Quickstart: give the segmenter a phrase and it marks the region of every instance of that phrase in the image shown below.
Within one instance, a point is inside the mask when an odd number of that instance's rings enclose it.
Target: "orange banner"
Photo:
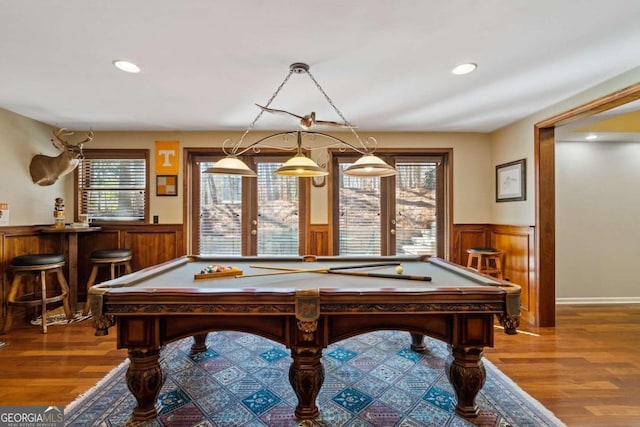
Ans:
[[[179,171],[179,141],[155,141],[155,173],[158,175],[178,175]]]

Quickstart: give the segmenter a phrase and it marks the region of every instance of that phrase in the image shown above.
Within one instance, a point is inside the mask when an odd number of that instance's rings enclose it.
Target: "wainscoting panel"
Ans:
[[[330,250],[331,246],[329,228],[328,224],[311,224],[309,230],[308,246],[305,255],[313,255],[324,256],[331,255]]]
[[[490,226],[486,224],[455,224],[453,227],[452,247],[450,249],[450,261],[462,265],[466,266],[468,257],[467,250],[474,247],[487,247],[489,243],[489,230]]]
[[[121,230],[121,237],[122,247],[128,248],[132,250],[134,254],[132,261],[133,270],[137,270],[165,262],[185,254],[183,239],[182,226],[177,226],[151,227],[147,229],[142,229],[138,228],[129,230]]]
[[[534,227],[528,226],[498,225],[486,224],[454,224],[452,233],[451,261],[466,266],[468,257],[467,250],[473,247],[491,247],[501,250],[505,253],[503,269],[505,278],[512,282],[521,286],[522,290],[521,307],[522,319],[536,325],[536,318],[535,294],[537,287],[535,272],[535,248]]]
[[[532,322],[535,312],[535,270],[534,266],[535,248],[534,227],[523,226],[492,225],[490,229],[490,246],[502,250],[505,254],[503,261],[504,278],[516,284],[520,285],[522,289],[521,300],[522,319]]]
[[[96,233],[80,233],[78,236],[78,294],[81,301],[86,300],[86,285],[91,271],[90,256],[94,250],[120,248],[119,243],[117,230],[103,230]],[[96,283],[109,279],[108,268],[101,268],[96,279]]]
[[[452,230],[452,245],[450,249],[450,260],[459,264],[467,265],[467,248],[489,246],[505,251],[504,269],[506,278],[522,287],[522,319],[536,325],[535,316],[537,310],[535,306],[537,286],[534,265],[535,250],[534,227],[523,226],[476,224],[456,224]],[[85,285],[90,271],[89,254],[95,249],[118,248],[127,248],[133,251],[132,268],[137,270],[161,263],[186,254],[182,224],[155,225],[151,224],[133,225],[103,225],[101,232],[81,234],[78,240],[78,300],[83,301],[86,296]],[[0,248],[0,265],[2,277],[2,293],[0,297],[0,306],[4,316],[4,301],[9,281],[8,267],[13,257],[29,253],[58,252],[65,249],[59,235],[39,233],[38,229],[42,226],[11,226],[0,228],[0,237],[2,241]],[[310,227],[309,245],[307,249],[309,254],[330,255],[331,242],[328,224],[315,224]]]
[[[95,249],[126,248],[133,250],[132,266],[135,271],[167,261],[185,254],[182,224],[157,225],[153,224],[101,224],[101,231],[89,233],[78,233],[77,273],[78,301],[84,301],[86,297],[86,284],[90,271],[90,253]],[[68,260],[68,249],[63,234],[42,233],[38,230],[44,225],[16,226],[0,227],[0,260],[2,292],[0,296],[1,315],[5,316],[5,296],[12,278],[9,268],[12,259],[19,255],[39,253],[64,253]],[[108,269],[101,269],[97,282],[108,279]],[[64,273],[69,278],[68,262]],[[48,280],[55,280],[55,276],[51,276]]]
[[[64,249],[59,236],[51,234],[44,234],[39,232],[36,227],[26,226],[0,227],[0,237],[2,240],[2,253],[0,253],[1,266],[2,292],[0,296],[0,304],[2,316],[6,315],[6,308],[5,299],[11,282],[14,278],[9,272],[9,266],[14,257],[27,254],[44,253],[59,253]],[[54,275],[47,275],[47,281],[51,281],[52,286],[57,286],[57,280]],[[20,318],[19,310],[16,310],[16,320]],[[22,294],[22,288],[18,293],[18,299]]]

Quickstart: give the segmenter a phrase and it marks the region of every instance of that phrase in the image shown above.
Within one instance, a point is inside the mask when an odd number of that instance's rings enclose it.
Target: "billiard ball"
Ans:
[[[396,267],[395,270],[397,274],[402,274],[403,272],[403,267],[399,265],[399,266]]]

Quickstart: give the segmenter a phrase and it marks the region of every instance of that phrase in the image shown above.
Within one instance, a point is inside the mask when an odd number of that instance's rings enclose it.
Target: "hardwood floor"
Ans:
[[[0,351],[0,405],[68,405],[78,396],[88,390],[115,367],[119,365],[127,356],[126,350],[116,350],[116,337],[114,331],[105,337],[95,337],[91,320],[65,325],[48,326],[48,334],[42,334],[38,325],[22,324],[16,319],[8,335],[0,335],[0,341],[7,343]]]
[[[485,356],[522,388],[539,401],[569,426],[640,426],[640,304],[633,305],[563,306],[557,307],[557,326],[553,328],[537,328],[522,324],[520,335],[509,336],[497,331],[494,349],[485,349]],[[9,335],[0,336],[0,341],[7,343],[0,351],[0,405],[67,405],[91,387],[126,358],[126,350],[116,350],[114,333],[106,337],[94,337],[90,321],[62,326],[51,326],[47,335],[42,335],[37,327],[16,323]]]
[[[524,325],[519,329],[523,332],[515,336],[496,334],[495,347],[485,350],[485,356],[523,389],[539,401],[567,425],[584,427],[593,426],[640,426],[640,304],[628,305],[557,306],[556,328],[536,328]],[[538,335],[531,335],[524,332],[530,332]]]

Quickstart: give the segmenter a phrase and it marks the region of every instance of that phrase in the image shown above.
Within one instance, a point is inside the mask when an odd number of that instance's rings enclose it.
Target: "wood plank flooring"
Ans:
[[[558,306],[556,328],[536,328],[524,325],[519,329],[523,332],[514,337],[496,333],[495,347],[485,350],[485,356],[523,389],[539,401],[567,425],[584,427],[595,426],[640,426],[640,304],[626,305]],[[535,333],[540,336],[530,335],[525,332]]]
[[[496,330],[495,348],[485,349],[485,356],[522,388],[539,401],[569,426],[589,427],[640,426],[640,305],[562,306],[557,307],[557,326],[553,328],[537,328],[522,324],[520,335],[510,336]],[[89,389],[126,358],[126,350],[116,350],[114,330],[107,337],[94,337],[90,321],[62,326],[50,326],[48,334],[42,335],[38,327],[16,323],[9,335],[0,336],[0,340],[7,343],[0,351],[0,405],[67,405]]]

